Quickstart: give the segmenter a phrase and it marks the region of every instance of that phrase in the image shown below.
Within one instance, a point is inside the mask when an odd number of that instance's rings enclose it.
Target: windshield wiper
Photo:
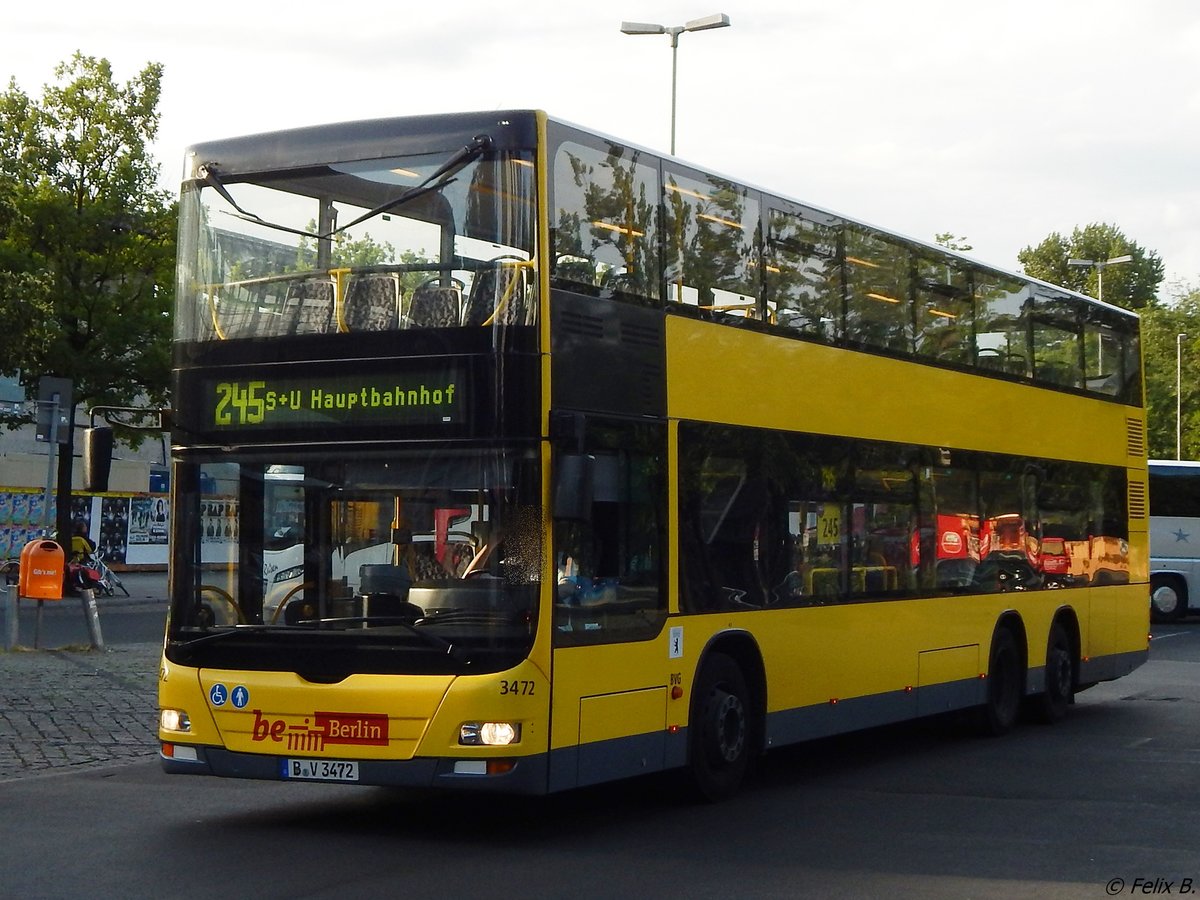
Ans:
[[[470,663],[470,659],[451,642],[415,625],[411,617],[389,616],[353,616],[349,617],[331,617],[316,619],[301,619],[297,624],[308,626],[355,624],[392,626],[397,625],[420,638],[427,644],[442,651],[457,662],[466,665]]]
[[[320,240],[331,238],[337,234],[376,216],[394,209],[429,193],[439,191],[454,181],[454,175],[472,161],[493,147],[493,141],[488,135],[480,134],[454,154],[434,172],[419,184],[408,189],[396,197],[372,209],[348,223],[325,233],[316,233],[270,221],[244,209],[235,201],[218,175],[219,163],[213,161],[202,164],[198,170],[201,179],[216,190],[236,212],[236,217],[276,230]]]
[[[428,645],[443,652],[461,665],[470,665],[471,659],[451,642],[414,625],[411,618],[388,616],[367,616],[363,617],[332,617],[317,619],[303,619],[288,625],[251,623],[228,626],[219,631],[211,631],[194,638],[177,642],[181,650],[190,650],[200,645],[222,641],[236,635],[271,633],[282,634],[293,634],[299,629],[310,633],[317,632],[329,633],[321,626],[349,624],[384,625],[399,625],[412,634],[416,635]]]

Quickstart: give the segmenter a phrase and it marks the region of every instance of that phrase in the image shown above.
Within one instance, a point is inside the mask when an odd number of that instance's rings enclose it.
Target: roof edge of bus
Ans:
[[[263,149],[260,155],[262,168],[291,168],[303,166],[303,161],[288,158],[284,152],[288,138],[304,137],[309,141],[327,139],[336,147],[338,135],[343,141],[348,130],[364,138],[384,141],[398,137],[395,127],[401,123],[425,122],[431,125],[461,122],[462,140],[469,140],[475,130],[489,124],[507,126],[514,121],[524,121],[535,129],[539,115],[548,121],[727,180],[751,190],[782,199],[866,229],[874,230],[938,254],[959,259],[970,265],[1024,281],[1035,291],[1052,291],[1085,301],[1090,305],[1115,314],[1138,319],[1137,313],[1068,288],[999,266],[952,249],[847,215],[678,157],[550,114],[539,108],[529,107],[504,110],[433,113],[320,123],[224,138],[189,145],[185,151],[185,159],[220,162],[220,154],[257,145]],[[379,159],[394,154],[396,147],[378,147]]]

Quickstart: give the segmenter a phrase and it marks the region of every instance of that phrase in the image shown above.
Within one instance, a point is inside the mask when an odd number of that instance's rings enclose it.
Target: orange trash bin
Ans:
[[[42,600],[61,600],[63,596],[63,588],[65,573],[65,554],[62,547],[55,541],[38,539],[27,543],[21,551],[19,567],[18,597]]]

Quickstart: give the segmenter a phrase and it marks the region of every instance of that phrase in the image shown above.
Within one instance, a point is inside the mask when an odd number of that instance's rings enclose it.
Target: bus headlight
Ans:
[[[191,728],[190,718],[185,711],[176,709],[165,708],[160,711],[160,728],[165,731],[185,733],[190,732]]]
[[[459,744],[473,746],[503,746],[520,742],[520,723],[500,722],[467,722],[460,727]]]
[[[278,571],[273,578],[273,583],[277,583],[302,578],[304,573],[304,568],[302,565],[292,567]]]

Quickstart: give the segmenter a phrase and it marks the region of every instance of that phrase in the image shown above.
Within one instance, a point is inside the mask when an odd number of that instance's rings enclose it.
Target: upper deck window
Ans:
[[[716,176],[691,177],[675,172],[666,172],[664,187],[665,272],[668,300],[733,320],[763,318],[757,301],[760,293],[759,238],[759,200],[748,189]]]
[[[214,164],[210,178],[186,185],[182,202],[177,340],[199,341],[439,327],[531,324],[536,316],[534,265],[534,169],[531,153],[479,153],[454,163],[454,154],[441,151],[386,159],[334,161],[305,169],[243,174],[230,165]]]
[[[554,168],[553,254],[551,276],[555,284],[590,294],[658,299],[661,284],[656,210],[659,193],[657,167],[641,161],[642,152],[610,143],[603,149],[565,141],[556,152]]]

